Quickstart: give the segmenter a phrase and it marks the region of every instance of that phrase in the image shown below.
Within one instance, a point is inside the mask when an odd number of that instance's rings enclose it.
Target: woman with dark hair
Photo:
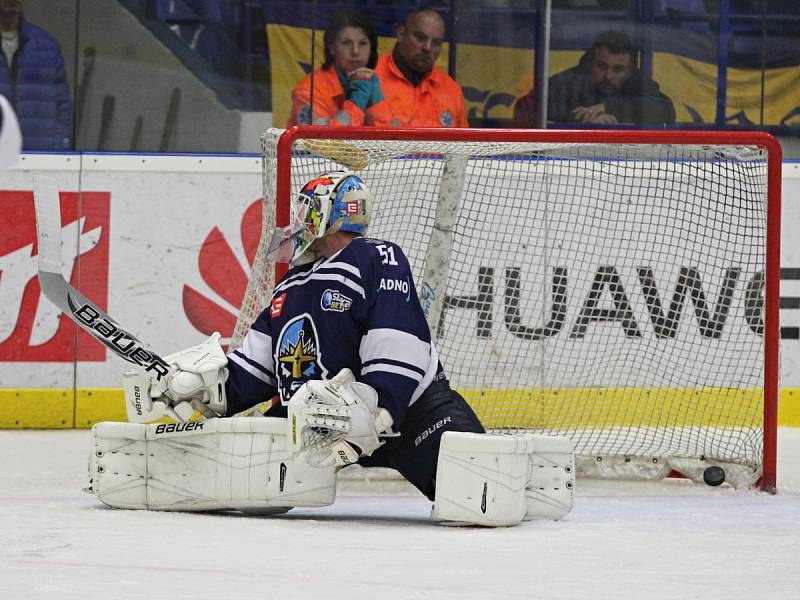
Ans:
[[[344,11],[336,14],[328,25],[324,33],[324,62],[321,68],[303,78],[292,91],[292,112],[287,126],[306,124],[325,125],[363,125],[368,116],[374,119],[381,111],[386,109],[379,79],[374,70],[377,60],[377,35],[369,18],[361,12]]]

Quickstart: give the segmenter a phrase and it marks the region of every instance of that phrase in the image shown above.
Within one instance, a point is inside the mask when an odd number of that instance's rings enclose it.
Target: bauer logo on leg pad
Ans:
[[[193,422],[177,423],[164,423],[156,425],[154,433],[157,435],[164,434],[195,431],[202,430],[204,425],[204,421],[191,421]]]

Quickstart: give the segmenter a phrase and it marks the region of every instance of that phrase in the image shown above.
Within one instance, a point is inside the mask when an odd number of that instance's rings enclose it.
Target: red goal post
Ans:
[[[268,131],[264,137],[264,231],[232,343],[235,348],[254,318],[268,303],[273,273],[279,277],[287,266],[267,264],[262,257],[273,228],[288,224],[290,199],[304,181],[333,167],[353,169],[365,179],[375,198],[375,218],[369,234],[397,242],[408,254],[434,339],[452,383],[474,407],[488,428],[503,431],[522,429],[571,436],[579,453],[579,475],[610,477],[663,477],[676,472],[700,481],[705,466],[722,465],[730,483],[775,491],[779,352],[780,215],[781,149],[775,137],[759,132],[430,129],[336,127],[297,127]]]

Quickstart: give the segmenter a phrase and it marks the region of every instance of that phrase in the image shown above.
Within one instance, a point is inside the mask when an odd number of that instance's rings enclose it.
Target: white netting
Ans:
[[[439,277],[447,292],[438,294],[440,310],[435,309],[435,342],[452,384],[464,394],[487,427],[504,430],[525,429],[571,437],[580,455],[695,459],[742,464],[757,476],[763,452],[763,393],[764,349],[762,313],[766,242],[767,154],[760,147],[671,145],[378,141],[351,140],[326,142],[297,140],[291,161],[291,194],[313,176],[343,164],[357,168],[374,196],[374,217],[369,236],[393,240],[406,251],[425,304],[425,284]],[[267,302],[272,268],[260,253],[237,327],[234,346]],[[263,139],[265,198],[275,198],[277,130],[270,130]],[[267,230],[275,223],[271,206],[265,213]]]

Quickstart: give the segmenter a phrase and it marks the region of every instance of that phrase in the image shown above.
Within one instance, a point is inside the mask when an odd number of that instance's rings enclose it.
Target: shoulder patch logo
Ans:
[[[279,317],[282,313],[287,294],[287,292],[284,292],[272,299],[270,307],[270,317],[275,318]]]
[[[352,299],[343,294],[339,290],[326,289],[322,294],[320,303],[321,307],[324,311],[343,312],[347,311],[352,305]]]

